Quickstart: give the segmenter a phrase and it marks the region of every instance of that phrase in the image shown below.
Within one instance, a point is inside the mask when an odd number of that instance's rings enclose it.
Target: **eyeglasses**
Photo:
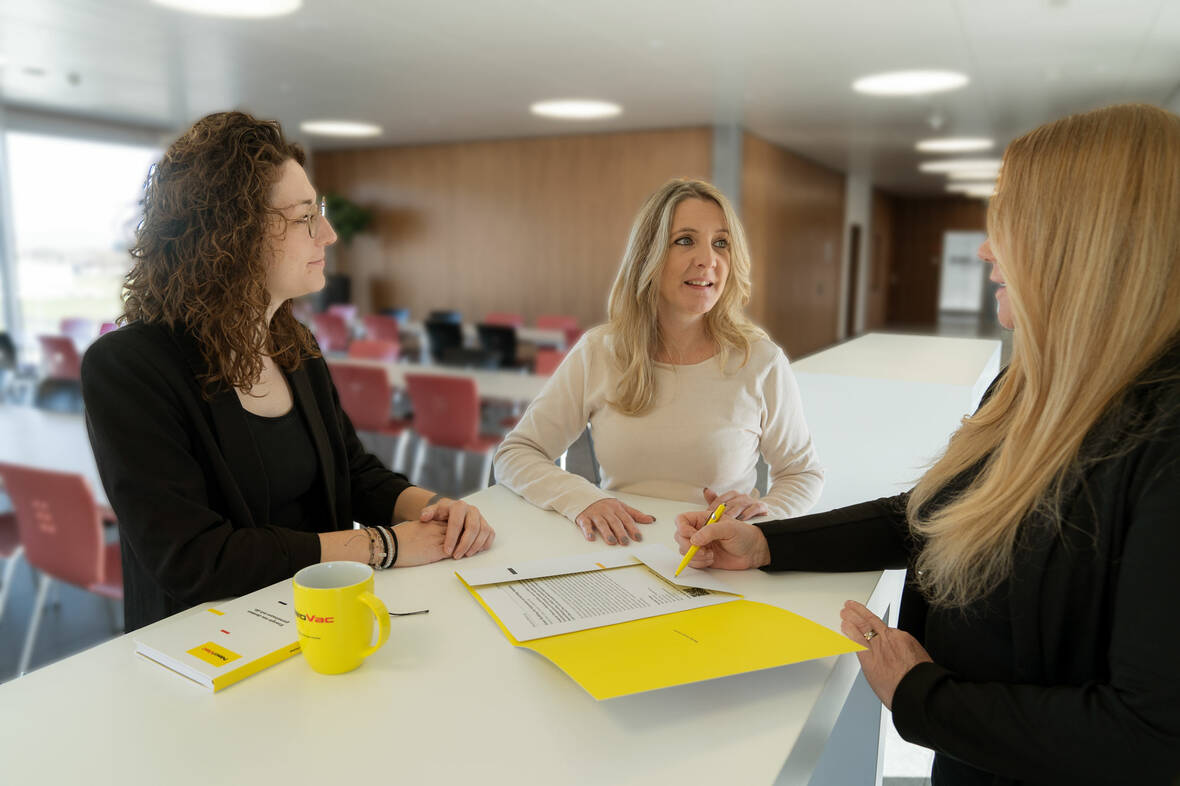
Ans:
[[[312,213],[304,217],[295,219],[287,219],[289,222],[302,223],[306,224],[309,236],[313,240],[316,238],[320,224],[319,219],[326,216],[326,197],[321,197],[318,208],[318,214]]]

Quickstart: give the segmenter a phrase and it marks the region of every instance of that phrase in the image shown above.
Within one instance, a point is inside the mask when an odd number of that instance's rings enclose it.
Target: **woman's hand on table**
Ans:
[[[581,512],[575,519],[575,523],[581,530],[587,541],[594,541],[597,533],[607,543],[611,545],[619,544],[626,545],[632,540],[641,542],[642,538],[638,525],[655,522],[655,518],[623,503],[619,499],[607,498],[593,503]]]
[[[399,543],[399,551],[396,566],[410,566],[434,562],[447,557],[458,559],[476,554],[491,547],[496,534],[476,507],[462,501],[445,498],[423,508],[417,521],[407,521],[396,526]]]
[[[707,487],[702,490],[709,514],[720,504],[726,504],[725,515],[741,521],[745,521],[756,517],[769,515],[769,508],[765,503],[749,495],[734,491],[730,491],[719,495]]]
[[[728,570],[741,570],[760,567],[770,562],[769,548],[765,536],[758,527],[725,515],[713,524],[706,526],[711,510],[686,512],[677,516],[675,538],[680,553],[684,554],[694,545],[700,547],[689,566],[696,568],[716,568]]]
[[[891,709],[895,691],[902,678],[918,663],[932,662],[932,658],[917,640],[907,632],[888,627],[881,619],[860,603],[848,600],[841,611],[841,630],[852,640],[868,648],[857,653],[866,680],[887,709]],[[866,639],[866,634],[872,632],[871,636]]]

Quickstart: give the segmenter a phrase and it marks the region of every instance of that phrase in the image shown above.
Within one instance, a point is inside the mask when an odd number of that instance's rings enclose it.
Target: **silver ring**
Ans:
[[[862,634],[866,641],[871,641],[877,634],[875,630],[870,630]]]

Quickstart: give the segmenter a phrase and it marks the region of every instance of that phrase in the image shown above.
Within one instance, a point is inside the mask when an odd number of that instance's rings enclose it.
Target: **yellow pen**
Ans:
[[[674,573],[674,577],[678,577],[683,570],[689,563],[698,551],[699,547],[694,545],[690,547]],[[726,504],[719,504],[705,524],[706,527],[719,520],[726,508]]]

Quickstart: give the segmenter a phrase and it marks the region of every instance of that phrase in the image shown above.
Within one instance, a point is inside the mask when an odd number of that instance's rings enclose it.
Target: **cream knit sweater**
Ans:
[[[657,402],[646,414],[636,417],[622,415],[606,402],[615,395],[621,373],[611,360],[604,326],[589,331],[574,347],[495,454],[495,479],[537,506],[558,511],[571,521],[591,504],[617,491],[704,504],[703,487],[718,493],[735,490],[755,496],[756,462],[760,453],[769,466],[770,487],[764,501],[774,519],[799,515],[809,510],[821,493],[823,476],[803,414],[798,387],[782,349],[766,339],[756,342],[744,367],[740,357],[731,357],[722,369],[719,356],[694,365],[656,364]],[[603,488],[553,464],[589,423]]]

